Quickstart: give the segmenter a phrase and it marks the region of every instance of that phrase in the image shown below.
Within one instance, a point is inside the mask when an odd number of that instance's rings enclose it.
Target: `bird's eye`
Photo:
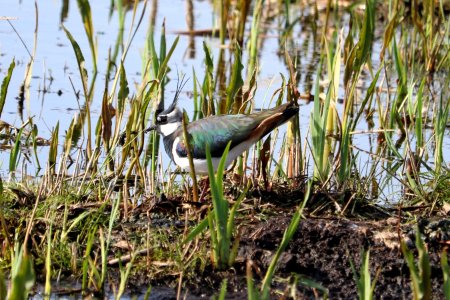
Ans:
[[[167,116],[165,115],[161,115],[157,116],[157,119],[158,123],[163,123],[167,122]]]

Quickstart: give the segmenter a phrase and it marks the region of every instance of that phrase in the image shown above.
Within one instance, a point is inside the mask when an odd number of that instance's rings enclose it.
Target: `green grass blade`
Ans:
[[[247,72],[247,78],[250,78],[255,69],[256,62],[257,58],[258,48],[258,42],[260,27],[261,17],[264,5],[265,0],[257,0],[254,7],[252,22],[250,37],[249,50],[248,49],[249,56],[249,60]]]
[[[356,127],[361,116],[367,108],[367,104],[374,94],[377,87],[377,84],[380,73],[382,69],[382,65],[380,67],[366,92],[366,95],[364,99],[360,105],[360,108],[353,122],[352,131],[354,131]]]
[[[117,97],[118,97],[118,105],[117,109],[119,115],[122,115],[124,111],[125,107],[125,101],[128,96],[130,91],[129,89],[128,82],[125,70],[123,64],[120,70],[120,74],[119,89]]]
[[[164,21],[161,29],[160,46],[160,55],[159,60],[160,58],[160,62],[161,66],[163,64],[166,57],[166,42],[165,27],[165,23]]]
[[[368,300],[373,299],[373,292],[372,287],[374,287],[371,282],[370,272],[369,265],[369,258],[370,256],[369,251],[362,251],[361,256],[361,260],[362,258],[359,274],[356,270],[352,261],[350,261],[351,266],[354,276],[357,287],[357,291],[358,293],[359,299]]]
[[[309,181],[307,186],[302,204],[301,203],[293,216],[290,223],[284,233],[280,245],[275,254],[269,266],[262,283],[261,292],[261,299],[269,299],[270,291],[270,287],[275,271],[276,266],[280,257],[282,253],[285,249],[295,233],[297,229],[302,216],[303,210],[309,198],[310,193],[312,188],[312,181]]]
[[[214,224],[214,215],[210,212],[207,217],[208,223],[211,240],[211,245],[212,249],[211,253],[213,264],[216,268],[221,267],[220,254],[220,247],[217,235]]]
[[[77,0],[77,2],[80,12],[82,19],[83,24],[88,40],[92,55],[94,71],[94,73],[96,73],[97,67],[97,53],[94,34],[94,30],[93,26],[91,8],[88,0]]]
[[[404,241],[401,242],[401,246],[404,257],[410,272],[411,282],[411,289],[415,300],[426,300],[431,299],[431,270],[429,262],[429,257],[428,253],[421,236],[418,227],[416,227],[416,240],[415,244],[418,251],[418,266],[415,265],[413,253],[408,248]]]
[[[227,283],[228,283],[227,279],[224,279],[222,282],[220,290],[220,294],[219,295],[218,300],[224,300],[226,299],[227,287]]]
[[[35,282],[35,274],[33,266],[32,258],[25,250],[24,252],[22,246],[19,251],[17,246],[15,255],[12,263],[11,276],[11,288],[9,296],[9,299],[28,299],[28,295]]]
[[[444,250],[441,255],[441,266],[443,274],[443,287],[445,298],[446,300],[450,300],[450,267],[449,267],[447,254]]]
[[[177,36],[174,41],[165,58],[160,65],[158,73],[158,80],[161,81],[166,74],[167,69],[167,65],[177,45],[179,40],[179,36]]]
[[[213,97],[215,86],[213,75],[214,66],[211,51],[204,40],[203,44],[203,48],[205,55],[205,75],[204,80],[202,86],[202,99],[203,103],[202,110],[204,116],[208,116],[216,113],[215,112]]]
[[[445,102],[443,93],[441,95],[440,102],[438,106],[438,112],[436,113],[434,131],[435,129],[435,144],[436,142],[435,151],[435,170],[438,175],[441,171],[444,160],[444,156],[443,154],[444,148],[444,138],[449,117],[450,107],[450,101]]]
[[[51,270],[52,260],[51,251],[52,247],[51,246],[51,242],[52,230],[53,222],[55,218],[53,217],[50,223],[50,226],[47,233],[47,248],[45,262],[45,281],[44,296],[46,297],[50,297],[51,293]]]
[[[54,172],[55,168],[58,150],[58,146],[59,126],[59,121],[58,121],[52,133],[50,145],[49,156],[48,163],[49,161],[49,166]]]
[[[226,235],[228,239],[231,239],[234,229],[234,222],[237,209],[239,208],[242,201],[244,200],[247,193],[249,189],[250,185],[249,184],[241,194],[232,207],[229,214],[227,224],[227,231]]]
[[[196,237],[208,227],[208,219],[211,212],[209,212],[207,216],[198,224],[194,227],[182,243],[183,244],[185,244],[191,241]]]
[[[91,230],[88,235],[88,239],[87,239],[85,252],[83,257],[82,268],[82,294],[85,295],[87,294],[88,283],[89,263],[91,250],[94,243],[94,240],[97,235],[97,226],[95,225]]]
[[[242,103],[242,96],[238,102],[237,93],[243,88],[244,82],[242,76],[242,71],[244,67],[241,61],[242,53],[239,45],[235,42],[234,61],[232,69],[231,78],[227,89],[226,112],[229,112],[234,101],[235,110],[232,111],[237,111],[241,107]]]
[[[1,85],[0,96],[0,118],[2,113],[6,99],[8,89],[12,74],[15,67],[15,60],[13,59],[8,69],[8,70],[7,74],[3,80]]]
[[[70,42],[75,53],[81,80],[82,80],[83,90],[85,97],[88,97],[89,92],[88,85],[88,78],[87,71],[85,68],[85,60],[82,52],[81,49],[78,44],[75,40],[70,32],[62,25],[62,27],[66,34]]]
[[[426,81],[426,80],[427,79],[423,78],[416,95],[415,124],[415,130],[417,142],[416,142],[418,147],[423,148],[423,120],[422,116],[423,100],[423,92]]]
[[[23,126],[19,131],[15,138],[16,139],[15,142],[14,146],[11,150],[10,155],[9,168],[9,172],[11,173],[15,172],[17,167],[20,154],[20,148],[22,135],[24,128]]]
[[[372,46],[374,38],[375,20],[376,0],[366,0],[365,11],[364,18],[360,34],[360,38],[357,45],[357,51],[356,53],[354,70],[359,70],[363,64],[367,61],[370,56],[372,52]]]
[[[418,228],[417,227],[416,234],[416,246],[418,251],[419,261],[419,266],[418,264],[422,286],[423,296],[422,300],[432,299],[431,276],[430,258],[429,257],[428,251],[423,241]]]

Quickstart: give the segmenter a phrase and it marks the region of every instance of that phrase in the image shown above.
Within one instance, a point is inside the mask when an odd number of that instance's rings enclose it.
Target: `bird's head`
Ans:
[[[148,131],[152,130],[156,130],[164,136],[168,136],[174,132],[182,126],[182,122],[183,114],[177,105],[178,101],[181,91],[186,83],[183,76],[178,82],[176,92],[173,100],[170,106],[162,112],[156,113],[155,124],[146,130]]]
[[[177,106],[175,100],[167,109],[160,113],[156,117],[155,126],[157,131],[164,136],[168,136],[178,129],[182,124],[182,119],[183,115],[181,111]]]

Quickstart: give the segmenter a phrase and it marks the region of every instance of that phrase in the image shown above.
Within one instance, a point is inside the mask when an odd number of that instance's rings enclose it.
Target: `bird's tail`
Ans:
[[[299,112],[299,108],[298,104],[293,101],[268,110],[254,114],[254,116],[260,119],[260,123],[257,127],[252,134],[252,136],[259,138],[264,136],[277,127],[281,125],[286,122]]]

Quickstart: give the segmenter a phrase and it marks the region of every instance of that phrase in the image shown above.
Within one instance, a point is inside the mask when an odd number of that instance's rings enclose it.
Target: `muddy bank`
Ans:
[[[359,271],[362,249],[370,249],[370,267],[372,279],[379,272],[375,289],[376,298],[411,298],[409,271],[400,249],[399,234],[405,238],[410,248],[414,248],[412,239],[414,235],[409,225],[399,229],[396,218],[392,218],[382,221],[363,222],[340,219],[305,219],[300,224],[298,230],[278,265],[278,274],[283,277],[296,273],[312,280],[328,289],[330,298],[357,298],[355,281],[349,261],[353,260]],[[253,228],[246,228],[245,237],[241,244],[240,256],[250,258],[262,268],[266,269],[286,227],[291,218],[286,217],[282,218],[275,217]],[[436,239],[431,240],[429,235],[426,239],[431,261],[431,275],[433,287],[433,299],[439,299],[444,297],[442,287],[442,271],[440,265],[440,256],[443,249],[444,239],[449,237],[450,221],[442,220],[440,230],[444,229],[445,233]],[[298,292],[306,296],[314,296],[312,288],[300,287]],[[421,231],[426,231],[425,221]]]
[[[350,262],[354,261],[355,267],[359,272],[362,249],[370,249],[370,268],[372,281],[376,277],[375,295],[377,299],[411,299],[410,273],[400,248],[400,237],[405,240],[417,260],[417,251],[414,246],[415,232],[415,225],[400,225],[397,216],[375,221],[361,221],[338,218],[313,218],[309,217],[301,221],[297,232],[279,261],[273,285],[273,298],[288,298],[292,293],[292,286],[296,286],[296,295],[300,297],[313,298],[322,298],[324,294],[315,285],[328,289],[330,299],[357,299],[356,285]],[[274,254],[291,219],[292,210],[277,210],[276,214],[264,220],[246,219],[241,228],[241,241],[237,261],[234,267],[227,271],[217,272],[209,266],[193,278],[185,281],[182,293],[190,299],[202,298],[217,295],[223,280],[228,279],[227,299],[247,299],[246,282],[246,266],[251,260],[254,279],[259,283],[263,278]],[[450,220],[446,217],[439,217],[432,220],[421,219],[418,225],[429,252],[430,258],[433,299],[444,299],[442,270],[440,264],[441,253],[448,251],[450,232]],[[173,286],[172,294],[167,290],[165,295],[160,295],[154,299],[170,299],[176,295],[176,276],[166,276],[162,281],[152,281],[155,286]]]
[[[193,217],[203,219],[210,206],[210,202],[198,203],[186,203],[182,197],[164,198],[149,199],[137,207],[131,208],[127,219],[118,222],[112,233],[111,247],[108,254],[108,282],[105,287],[105,293],[111,296],[120,284],[120,263],[124,268],[132,253],[137,254],[127,285],[127,295],[144,295],[151,284],[152,288],[150,299],[176,299],[180,277],[182,284],[180,295],[189,299],[209,298],[213,295],[218,295],[223,280],[227,279],[227,299],[247,299],[247,266],[251,263],[251,270],[255,283],[259,286],[298,204],[293,201],[283,207],[271,201],[262,201],[249,198],[242,203],[236,222],[241,235],[237,260],[233,268],[220,272],[212,268],[209,251],[209,234],[204,235],[195,245],[181,246],[178,241],[198,223]],[[440,258],[443,252],[447,253],[450,239],[450,220],[448,215],[435,216],[431,219],[420,219],[415,223],[403,217],[400,223],[397,213],[376,220],[330,217],[313,217],[308,213],[315,208],[308,207],[294,236],[279,261],[272,286],[272,298],[288,298],[295,294],[301,298],[323,298],[325,289],[331,299],[357,299],[357,289],[350,261],[354,262],[356,270],[360,269],[362,249],[370,250],[370,269],[372,281],[376,277],[375,298],[392,299],[412,299],[409,270],[400,248],[400,239],[404,239],[418,261],[415,246],[415,228],[419,228],[429,253],[430,258],[433,299],[444,299],[443,280]],[[99,210],[96,205],[85,203],[70,207],[69,220],[73,220],[87,210]],[[61,278],[66,282],[81,283],[81,277],[66,270],[61,273]],[[44,283],[45,275],[37,270],[44,270],[42,261],[35,260],[35,266],[39,282]],[[100,245],[96,242],[93,247],[93,255],[100,258]],[[91,291],[94,297],[103,297],[101,292]],[[109,215],[110,207],[106,206],[103,214]],[[176,256],[176,251],[185,253],[181,258]],[[290,195],[292,199],[299,199],[302,195]],[[53,290],[57,295],[58,284],[54,284]],[[80,294],[82,290],[73,291],[68,294]],[[148,246],[151,238],[158,242]],[[74,233],[73,240],[79,236]]]

